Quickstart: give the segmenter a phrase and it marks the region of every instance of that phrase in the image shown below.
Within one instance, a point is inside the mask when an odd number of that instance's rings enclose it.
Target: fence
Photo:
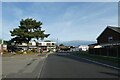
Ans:
[[[92,54],[98,55],[109,56],[116,57],[120,57],[120,44],[119,46],[115,46],[102,48],[95,48],[89,49],[89,53]]]

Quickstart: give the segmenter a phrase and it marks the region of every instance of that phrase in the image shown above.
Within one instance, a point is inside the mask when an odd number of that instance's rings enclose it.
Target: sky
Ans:
[[[19,0],[19,2],[119,2],[119,0]],[[3,2],[18,2],[18,0],[0,0]]]
[[[10,34],[10,30],[14,30],[13,29],[18,27],[21,19],[32,18],[42,22],[43,23],[42,28],[45,32],[50,34],[50,36],[48,38],[48,39],[53,40],[58,39],[61,41],[81,40],[95,41],[96,39],[105,28],[109,25],[114,26],[118,26],[118,3],[116,2],[2,2],[2,37],[4,40],[8,40],[11,38]]]
[[[0,38],[2,38],[2,3],[0,1]]]

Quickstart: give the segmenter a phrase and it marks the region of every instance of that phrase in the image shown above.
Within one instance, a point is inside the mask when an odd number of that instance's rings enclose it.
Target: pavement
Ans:
[[[2,79],[2,55],[0,53],[0,80]]]
[[[38,76],[41,69],[43,63],[42,63],[46,57],[46,55],[31,54],[24,54],[22,55],[11,55],[13,56],[9,55],[11,56],[6,56],[2,57],[2,77],[5,78],[36,78]]]

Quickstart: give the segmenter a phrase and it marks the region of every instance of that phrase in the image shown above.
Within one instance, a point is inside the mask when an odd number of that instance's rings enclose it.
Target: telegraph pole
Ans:
[[[3,41],[2,39],[1,48],[1,56],[3,53]]]
[[[57,52],[59,48],[58,39],[57,37],[57,39]]]
[[[57,47],[59,45],[58,42],[58,37],[57,40]]]

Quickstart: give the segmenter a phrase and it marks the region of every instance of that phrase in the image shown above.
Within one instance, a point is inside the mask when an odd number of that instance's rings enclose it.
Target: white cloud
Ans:
[[[52,23],[52,21],[48,23],[43,20],[47,19],[49,18],[41,17],[44,23],[43,24],[43,29],[45,29],[47,33],[48,33],[52,34],[50,36],[51,38],[55,38],[59,37],[62,40],[68,40],[73,38],[74,36],[74,39],[81,39],[91,40],[95,40],[97,36],[100,32],[102,30],[107,26],[105,25],[115,25],[116,23],[117,14],[116,16],[115,14],[107,17],[108,16],[103,16],[102,15],[106,14],[112,10],[114,8],[107,6],[107,8],[105,5],[107,4],[101,4],[98,6],[93,8],[93,6],[92,5],[92,10],[90,6],[86,7],[85,8],[76,6],[68,7],[64,14],[60,15],[58,16],[60,17],[54,17],[50,19],[54,21]],[[6,31],[4,35],[5,35],[6,39],[8,38],[6,36],[10,36],[10,34],[8,34],[9,31],[10,30],[14,27],[13,26],[17,27],[19,23],[19,21],[18,19],[32,17],[38,20],[40,20],[39,16],[43,15],[38,13],[40,12],[34,12],[27,15],[25,15],[23,10],[19,8],[15,7],[14,6],[12,12],[13,10],[15,17],[19,18],[12,22],[12,25],[10,21],[6,22],[4,26],[8,26],[3,29],[8,31]],[[33,7],[33,8],[30,7],[30,9],[38,9],[35,6],[34,8],[35,4]],[[102,6],[105,6],[106,8],[98,8]],[[37,6],[39,6],[39,5],[35,5]],[[29,11],[28,8],[27,11]],[[100,17],[101,15],[102,17]]]
[[[100,30],[104,29],[107,25],[117,25],[117,14],[119,12],[115,12],[116,14],[113,15],[108,17],[107,14],[105,17],[104,14],[106,14],[112,10],[114,8],[110,8],[108,5],[108,7],[103,9],[103,8],[95,11],[96,12],[92,11],[87,14],[87,11],[81,9],[83,11],[79,12],[80,10],[80,9],[78,10],[75,7],[71,9],[70,7],[69,10],[66,11],[62,17],[60,15],[60,18],[51,26],[56,29],[52,30],[56,32],[54,33],[58,33],[54,35],[59,36],[62,38],[65,38],[65,36],[67,37],[66,40],[72,39],[73,36],[74,38],[78,39],[80,38],[90,40],[95,40],[100,31]],[[79,13],[74,13],[73,14],[72,9],[78,11],[78,12]],[[79,14],[81,15],[83,16],[79,16]],[[96,31],[93,30],[97,29],[96,30]],[[101,16],[103,17],[98,17]],[[86,35],[89,34],[91,35]],[[78,38],[76,37],[79,36]],[[57,22],[58,21],[60,22]]]

